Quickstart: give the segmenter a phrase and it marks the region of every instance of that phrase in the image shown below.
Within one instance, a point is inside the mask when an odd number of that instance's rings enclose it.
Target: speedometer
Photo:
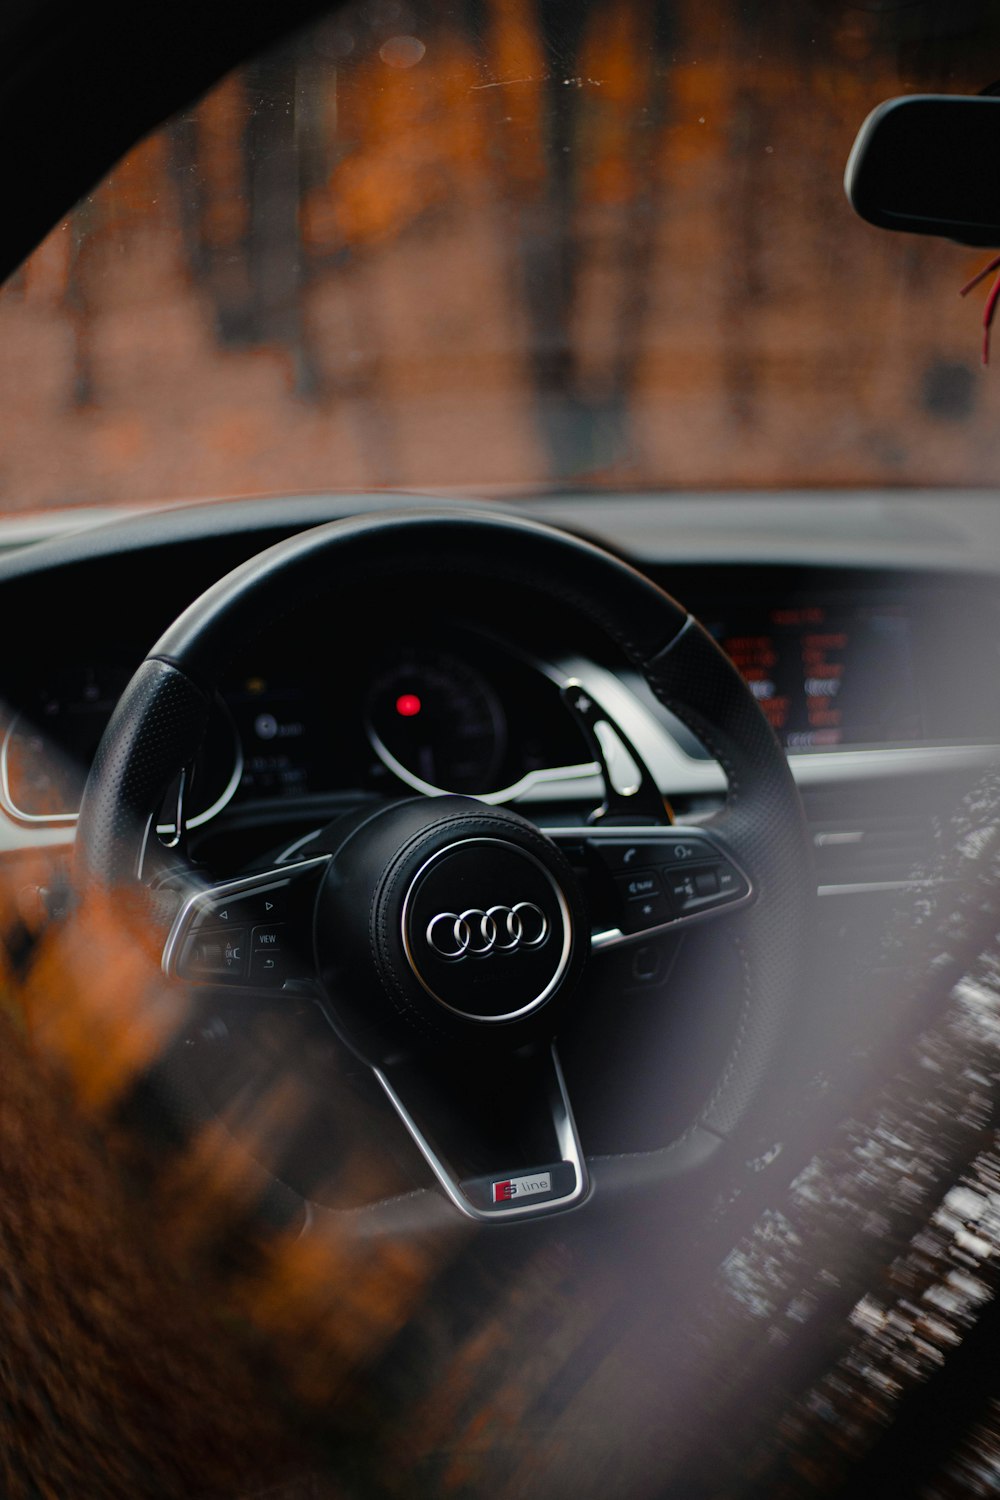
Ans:
[[[411,648],[398,655],[378,673],[365,700],[366,729],[373,748],[387,767],[414,789],[426,792],[480,793],[495,790],[506,747],[506,720],[494,689],[476,669],[452,654],[432,648]]]

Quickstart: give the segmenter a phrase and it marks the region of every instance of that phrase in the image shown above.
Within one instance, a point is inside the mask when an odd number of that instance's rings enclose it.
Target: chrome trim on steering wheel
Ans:
[[[570,1193],[538,1202],[511,1200],[509,1204],[501,1201],[491,1210],[477,1209],[463,1190],[461,1182],[435,1148],[383,1068],[375,1067],[373,1073],[449,1200],[465,1216],[482,1223],[538,1217],[575,1208],[589,1197],[591,1185],[556,1047],[553,1043],[549,1052],[552,1069],[548,1106],[562,1163],[568,1164],[573,1170],[574,1183]],[[526,1163],[517,1171],[529,1173],[533,1170],[533,1163]]]

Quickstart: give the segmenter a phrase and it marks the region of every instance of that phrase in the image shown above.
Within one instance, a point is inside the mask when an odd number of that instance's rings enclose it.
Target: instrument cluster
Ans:
[[[531,641],[562,639],[557,615],[538,621],[510,597],[477,597],[478,590],[448,579],[447,609],[427,604],[427,587],[398,588],[391,612],[361,586],[262,628],[219,684],[208,732],[188,783],[188,825],[202,828],[229,808],[252,821],[263,808],[321,814],[346,794],[464,794],[501,804],[529,790],[544,798],[546,783],[592,772],[591,750],[559,698],[560,675],[533,654]],[[827,573],[789,579],[784,573],[691,568],[676,578],[662,573],[663,584],[683,597],[737,666],[790,756],[822,760],[829,751],[995,743],[998,708],[991,642],[996,640],[995,600],[978,590]],[[62,636],[37,645],[38,660],[23,659],[24,685],[0,725],[0,807],[22,825],[70,825],[76,817],[86,776],[113,708],[143,655],[98,618],[74,661]],[[583,653],[598,672],[611,665],[620,686],[663,723],[686,758],[680,780],[673,764],[670,792],[689,790],[691,767],[708,756],[681,724],[666,718],[637,674],[602,657],[599,638],[583,641]],[[136,638],[146,645],[176,612],[176,601],[163,597],[136,616]],[[477,623],[482,618],[505,620],[502,637]],[[980,668],[954,669],[977,658]]]
[[[283,639],[258,641],[218,689],[209,728],[190,780],[189,824],[200,827],[228,807],[309,798],[346,790],[474,794],[500,803],[548,768],[588,762],[586,746],[559,700],[558,689],[538,663],[471,629],[428,630],[402,646],[386,638],[374,641],[361,660],[339,653],[334,665],[299,666]],[[112,659],[64,667],[29,692],[6,722],[0,754],[0,800],[8,815],[24,823],[69,824],[76,818],[87,772],[114,707],[131,674],[128,664]]]

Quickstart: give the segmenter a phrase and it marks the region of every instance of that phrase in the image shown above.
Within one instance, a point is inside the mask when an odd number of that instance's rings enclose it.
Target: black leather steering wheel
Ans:
[[[782,750],[738,672],[699,624],[649,579],[595,546],[530,520],[480,511],[426,510],[355,517],[292,536],[237,568],[196,600],[161,637],[125,690],[102,741],[86,787],[76,839],[80,883],[106,890],[135,887],[163,796],[198,750],[216,685],[244,640],[308,601],[335,598],[339,580],[409,574],[470,575],[532,590],[595,622],[624,653],[666,707],[691,729],[723,766],[729,783],[725,808],[708,823],[672,827],[657,793],[634,818],[619,804],[582,826],[543,832],[517,813],[462,797],[404,797],[336,820],[292,862],[209,887],[188,885],[171,903],[162,962],[169,977],[228,988],[313,994],[346,1044],[370,1068],[454,1206],[475,1219],[504,1222],[574,1207],[614,1180],[661,1182],[702,1174],[740,1130],[774,1069],[780,1040],[797,993],[814,888],[800,802]],[[554,1041],[585,971],[609,950],[717,917],[734,924],[744,974],[740,1011],[720,1074],[685,1129],[661,1147],[612,1160],[589,1160],[579,1140]],[[447,1077],[451,1123],[483,1089],[499,1114],[490,1138],[511,1141],[510,1157],[455,1159],[424,1064],[436,1080]],[[601,759],[599,724],[633,748],[590,694],[568,682],[564,698]]]

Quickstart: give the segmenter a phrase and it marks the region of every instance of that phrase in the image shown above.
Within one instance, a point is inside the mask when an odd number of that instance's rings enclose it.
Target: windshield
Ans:
[[[949,4],[601,0],[540,8],[526,0],[443,9],[424,0],[373,0],[350,6],[237,73],[139,147],[46,239],[0,297],[0,379],[7,418],[0,441],[0,506],[7,509],[377,486],[481,493],[562,485],[646,489],[993,484],[998,473],[997,374],[979,367],[979,300],[955,295],[985,255],[932,239],[886,235],[855,219],[842,193],[842,172],[856,129],[873,105],[899,92],[979,92],[1000,73],[997,12],[976,3]]]

